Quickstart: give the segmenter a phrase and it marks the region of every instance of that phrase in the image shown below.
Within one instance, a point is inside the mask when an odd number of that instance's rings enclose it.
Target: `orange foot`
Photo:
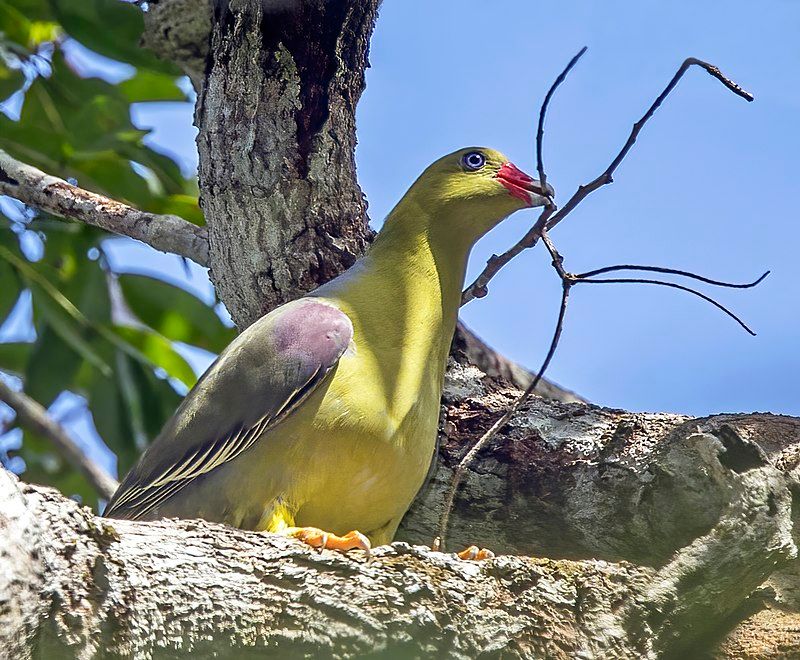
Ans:
[[[299,540],[314,548],[339,550],[345,552],[352,549],[360,549],[364,550],[368,558],[370,557],[371,543],[365,535],[355,530],[349,532],[343,536],[339,536],[314,527],[292,527],[282,530],[282,534]]]
[[[472,545],[457,554],[458,557],[463,560],[467,560],[478,561],[488,559],[495,557],[495,554],[491,551],[487,549],[481,548],[475,545]]]

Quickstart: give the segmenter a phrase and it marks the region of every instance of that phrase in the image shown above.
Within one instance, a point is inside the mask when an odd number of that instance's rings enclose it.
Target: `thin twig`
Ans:
[[[534,246],[541,237],[552,258],[552,264],[561,280],[563,293],[557,325],[546,357],[541,368],[532,382],[514,403],[471,448],[456,467],[445,501],[439,527],[439,534],[433,545],[437,549],[443,546],[450,515],[457,490],[468,467],[477,455],[510,419],[528,399],[549,365],[560,339],[570,290],[576,283],[638,283],[664,286],[688,292],[714,305],[736,321],[751,335],[756,335],[742,320],[720,303],[699,291],[683,285],[651,279],[629,278],[587,279],[592,276],[609,272],[628,270],[648,271],[689,277],[710,284],[735,288],[748,288],[756,285],[768,275],[768,271],[755,281],[747,284],[733,284],[710,279],[687,271],[651,266],[620,265],[606,267],[578,275],[571,274],[564,269],[562,257],[549,237],[548,231],[562,220],[593,191],[613,182],[613,174],[631,149],[642,129],[691,66],[696,65],[703,68],[733,92],[749,101],[754,97],[722,74],[718,68],[695,58],[688,58],[639,121],[635,123],[625,144],[603,173],[588,184],[580,186],[562,209],[558,210],[553,199],[548,194],[545,206],[537,221],[521,240],[501,255],[492,255],[484,269],[476,279],[462,294],[462,306],[476,297],[486,296],[488,283],[503,266],[524,250]],[[536,140],[537,169],[542,188],[546,190],[546,175],[543,159],[543,140],[546,111],[553,94],[586,50],[584,47],[568,64],[550,88],[540,109]]]
[[[489,281],[509,262],[524,250],[533,247],[538,241],[544,228],[551,229],[565,218],[580,202],[597,189],[612,182],[614,172],[630,150],[642,129],[691,66],[699,66],[725,85],[729,90],[748,101],[753,101],[753,95],[742,89],[739,85],[722,74],[717,67],[696,58],[687,58],[667,85],[640,120],[635,123],[627,140],[620,151],[605,171],[590,183],[581,186],[560,210],[556,211],[546,206],[536,223],[515,245],[501,255],[492,255],[481,273],[465,290],[462,295],[462,306],[475,298],[486,296]],[[543,166],[538,156],[541,150],[541,136],[537,132],[537,167],[541,166],[539,173],[540,180],[543,174]],[[543,103],[539,119],[543,126],[545,107]],[[572,63],[564,70],[568,73]]]
[[[662,286],[676,289],[690,293],[710,303],[722,311],[734,320],[746,331],[753,336],[757,334],[750,328],[735,314],[719,302],[697,290],[686,286],[675,283],[658,280],[634,278],[610,278],[608,279],[579,279],[575,280],[575,284],[612,284],[625,283],[648,284]]]
[[[588,49],[585,45],[570,61],[562,71],[548,90],[540,109],[537,128],[536,145],[537,170],[542,190],[546,192],[546,182],[547,178],[543,162],[543,147],[544,123],[547,110],[551,99],[557,89],[563,82],[571,70]]]
[[[704,69],[723,84],[731,91],[749,102],[754,99],[753,95],[745,91],[736,83],[724,76],[717,67],[701,60],[691,57],[686,59],[667,85],[645,113],[633,126],[630,134],[626,142],[606,170],[591,182],[581,186],[566,203],[548,222],[547,228],[551,229],[560,222],[584,199],[590,194],[603,186],[613,182],[613,174],[634,145],[643,127],[647,123],[691,66],[698,66]]]
[[[509,408],[479,439],[462,458],[456,468],[444,502],[437,538],[434,544],[435,549],[444,548],[447,528],[456,493],[466,471],[476,456],[488,443],[509,421],[512,417],[529,398],[542,378],[553,357],[561,337],[568,299],[572,283],[564,279],[563,284],[561,304],[556,327],[546,356],[541,367],[530,384]]]
[[[101,498],[108,499],[112,496],[118,485],[113,477],[85,454],[59,423],[51,417],[43,406],[22,392],[17,392],[0,378],[0,399],[16,413],[18,422],[32,431],[49,440],[64,459],[84,476]]]
[[[538,175],[546,202],[543,211],[534,226],[511,248],[500,255],[492,255],[480,275],[463,291],[461,303],[462,306],[474,299],[484,297],[487,293],[488,282],[492,279],[501,268],[523,251],[534,246],[540,237],[542,228],[546,226],[548,219],[556,212],[557,208],[551,196],[547,194],[546,182],[547,178],[543,161],[543,149],[544,123],[548,106],[555,91],[564,81],[571,70],[586,51],[588,47],[583,47],[570,61],[556,79],[549,89],[540,108],[537,127],[536,145],[537,167]]]
[[[681,276],[697,280],[711,285],[728,288],[743,289],[751,288],[756,286],[760,283],[769,275],[771,271],[767,270],[762,275],[752,282],[740,284],[711,279],[701,275],[688,271],[657,266],[637,265],[622,264],[600,268],[575,275],[575,279],[582,280],[610,272],[627,271],[644,271],[675,275]]]
[[[499,255],[493,254],[488,260],[483,270],[478,276],[462,293],[461,307],[474,299],[484,297],[488,292],[487,286],[490,280],[508,263],[523,251],[532,247],[537,243],[540,236],[540,231],[537,223],[512,247]],[[546,207],[541,216],[549,211]]]

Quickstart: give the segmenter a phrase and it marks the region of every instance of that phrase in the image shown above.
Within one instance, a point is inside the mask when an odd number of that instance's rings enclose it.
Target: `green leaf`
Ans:
[[[75,376],[82,362],[82,356],[50,326],[45,323],[39,323],[38,336],[29,353],[29,357],[24,368],[25,392],[45,406],[49,406],[61,392],[71,387]]]
[[[186,101],[186,96],[177,84],[177,79],[172,75],[145,70],[141,70],[133,77],[119,84],[118,87],[125,96],[129,102],[176,101]]]
[[[139,45],[144,26],[142,11],[132,4],[115,0],[51,0],[51,5],[57,18],[67,33],[88,48],[107,57],[130,64],[136,67],[167,73],[177,76],[181,74],[175,65],[158,59],[151,53]]]
[[[16,376],[23,376],[24,372],[32,351],[33,344],[26,342],[4,342],[0,344],[0,370]]]
[[[171,214],[176,215],[198,226],[205,226],[205,221],[204,216],[199,206],[197,197],[183,194],[178,194],[163,198],[161,202],[157,204],[153,212],[163,214]]]
[[[128,354],[151,366],[163,369],[169,376],[177,379],[189,388],[193,386],[197,379],[194,372],[188,363],[173,347],[167,339],[151,330],[124,326],[117,326],[112,329],[135,353],[129,351]]]
[[[80,184],[85,185],[82,175],[89,178],[94,187],[106,191],[116,199],[146,209],[151,206],[154,196],[146,180],[132,169],[129,160],[114,151],[109,150],[101,152],[76,152],[70,160],[70,166],[74,170]]]
[[[15,0],[14,6],[5,0],[0,0],[0,32],[4,33],[7,38],[26,48],[34,48],[44,42],[54,40],[59,34],[59,25],[50,19],[49,12],[42,2],[21,0]]]
[[[67,64],[59,50],[55,52],[52,63],[52,77],[36,78],[26,93],[20,120],[15,122],[0,114],[0,146],[13,155],[54,175],[76,178],[81,186],[133,204],[142,209],[156,212],[164,194],[180,194],[186,191],[187,183],[178,166],[172,159],[149,148],[142,142],[147,132],[136,128],[130,120],[130,103],[118,87],[97,78],[80,78]],[[141,163],[152,171],[156,185],[152,186],[134,169],[133,162]]]
[[[120,474],[128,469],[136,460],[140,454],[140,450],[136,445],[131,427],[130,415],[120,392],[118,380],[116,374],[109,378],[93,370],[92,379],[87,390],[87,398],[96,429],[106,444],[118,456],[118,470]]]
[[[137,275],[119,275],[119,282],[125,299],[132,312],[145,324],[168,339],[200,347],[215,353],[221,352],[235,336],[235,331],[231,328],[227,328],[211,307],[187,291],[154,278]]]
[[[62,308],[45,292],[36,284],[30,283],[33,299],[34,313],[42,316],[50,328],[77,354],[105,375],[111,375],[111,368],[107,363],[97,352],[89,340],[90,329],[80,324]]]
[[[142,417],[141,421],[148,439],[151,440],[158,435],[167,421],[174,413],[182,399],[169,384],[165,379],[158,378],[151,370],[143,368],[141,364],[131,362],[130,376],[135,384],[142,412]]]

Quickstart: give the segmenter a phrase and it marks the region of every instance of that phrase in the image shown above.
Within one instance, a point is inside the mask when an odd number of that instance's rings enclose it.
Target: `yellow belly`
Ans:
[[[256,528],[275,531],[288,526],[315,526],[340,535],[356,528],[379,543],[391,540],[397,525],[422,485],[433,456],[437,432],[441,381],[435,368],[428,370],[405,399],[376,385],[365,391],[365,375],[370,366],[363,356],[343,356],[329,385],[314,393],[304,406],[314,414],[313,421],[289,418],[258,442],[248,463],[262,471],[247,480],[264,487],[265,502]]]

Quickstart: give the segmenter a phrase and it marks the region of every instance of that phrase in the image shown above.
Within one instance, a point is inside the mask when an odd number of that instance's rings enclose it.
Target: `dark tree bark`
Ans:
[[[317,0],[306,2],[265,2],[261,0],[229,0],[216,3],[206,80],[198,103],[201,203],[209,226],[211,275],[218,292],[238,326],[246,326],[274,306],[320,285],[351,265],[364,249],[371,235],[367,224],[366,205],[355,176],[355,108],[363,90],[369,40],[376,16],[378,1]]]

